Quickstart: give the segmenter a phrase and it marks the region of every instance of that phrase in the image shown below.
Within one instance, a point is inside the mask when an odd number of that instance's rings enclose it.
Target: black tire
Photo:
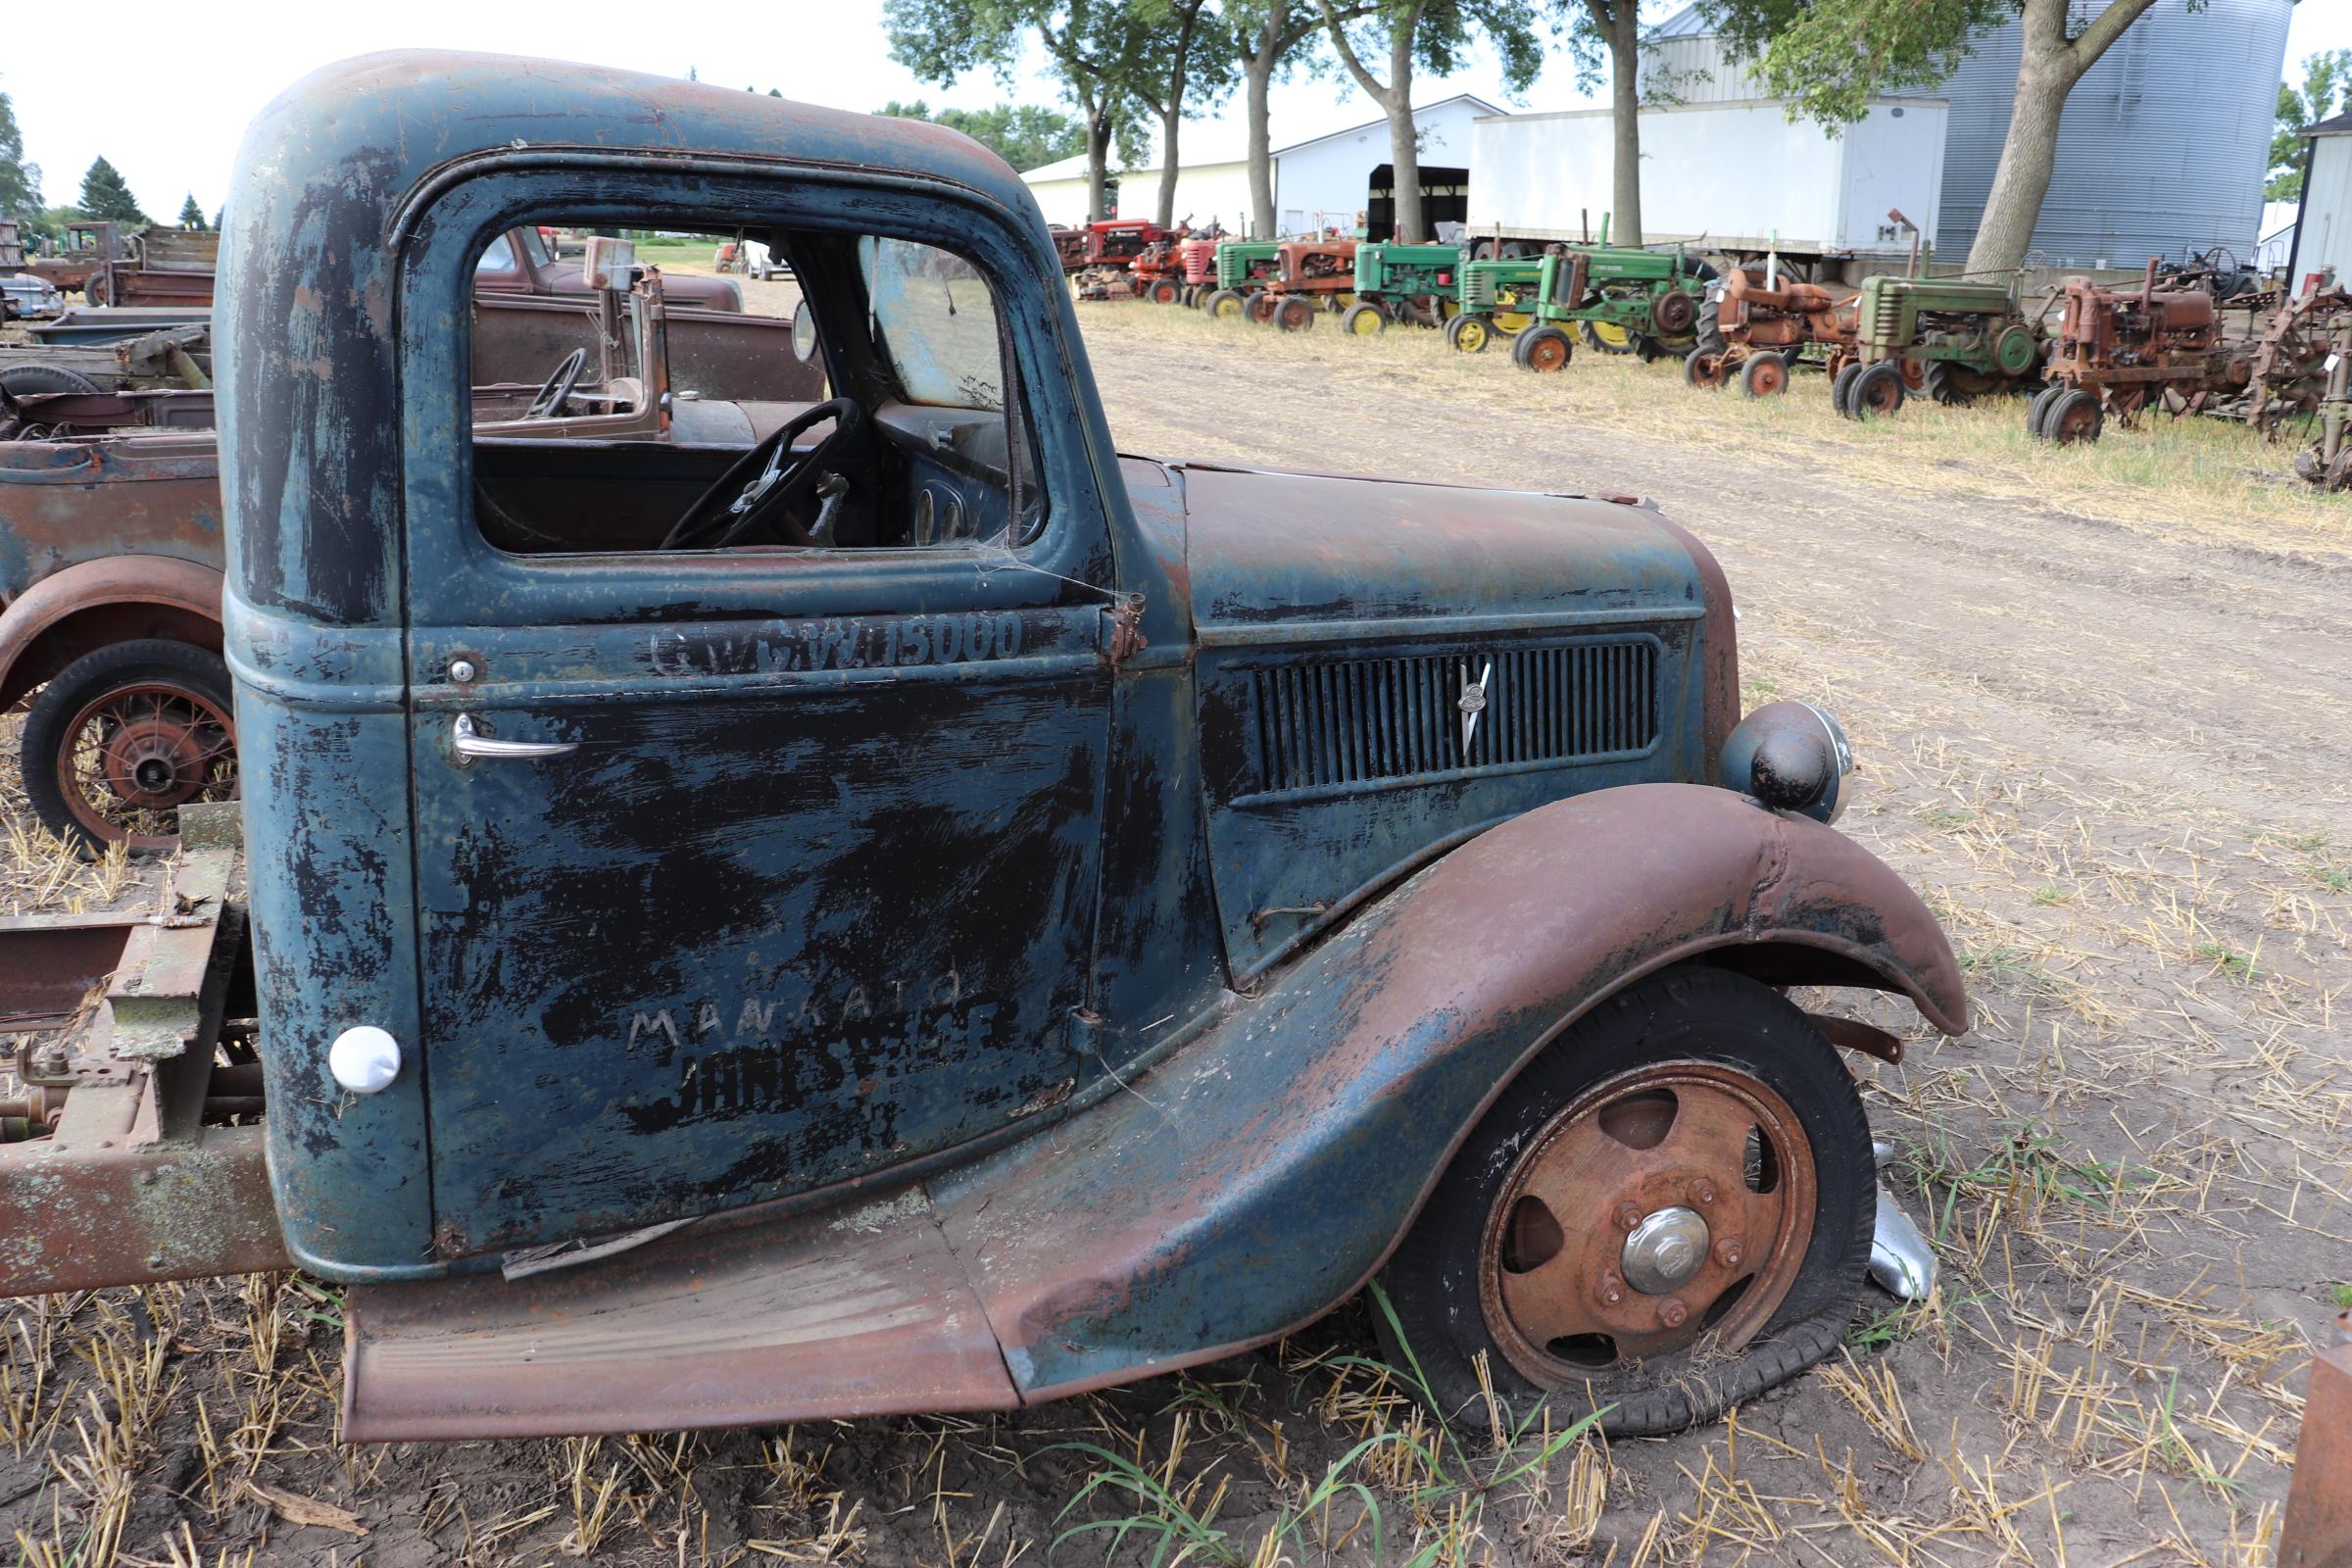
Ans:
[[[1751,398],[1780,395],[1786,391],[1788,378],[1788,362],[1783,354],[1768,351],[1752,355],[1740,365],[1739,380],[1742,393]]]
[[[1556,325],[1543,324],[1521,333],[1513,340],[1512,355],[1513,363],[1523,369],[1547,373],[1565,369],[1573,357],[1573,339]]]
[[[1721,354],[1727,346],[1720,324],[1721,301],[1710,291],[1699,304],[1694,329],[1694,348],[1705,352]]]
[[[1493,340],[1495,333],[1491,318],[1478,314],[1457,315],[1447,324],[1444,335],[1448,348],[1459,352],[1472,353],[1483,352]],[[1475,323],[1466,327],[1464,322]]]
[[[203,787],[188,799],[231,799],[236,793],[231,681],[220,655],[176,640],[148,639],[113,644],[82,657],[42,686],[28,710],[22,730],[22,781],[31,808],[51,833],[98,851],[117,840],[126,840],[134,855],[167,851],[177,839],[172,806],[135,809],[118,795],[105,807],[84,799],[77,808],[61,777],[61,760],[73,745],[78,716],[111,694],[150,687],[170,689],[210,708],[227,729],[228,752],[206,762]]]
[[[1924,392],[1937,404],[1947,406],[1964,406],[1971,401],[1971,395],[1957,383],[1951,366],[1943,362],[1930,362],[1924,372]]]
[[[2035,394],[2030,403],[2026,417],[2026,424],[2029,435],[2037,439],[2044,438],[2043,425],[2049,409],[2066,389],[2062,384],[2054,384],[2043,388]]]
[[[1305,296],[1287,296],[1277,305],[1270,318],[1271,323],[1284,332],[1297,332],[1312,329],[1317,313],[1314,303]]]
[[[1906,390],[1899,361],[1879,361],[1864,367],[1851,385],[1841,409],[1849,417],[1860,419],[1891,415],[1899,411],[1904,401]]]
[[[1600,1427],[1613,1435],[1649,1437],[1707,1422],[1831,1354],[1853,1320],[1871,1249],[1876,1210],[1876,1172],[1868,1122],[1851,1074],[1820,1032],[1778,991],[1726,971],[1690,967],[1653,977],[1607,1001],[1567,1031],[1511,1083],[1464,1141],[1383,1275],[1405,1343],[1382,1314],[1375,1313],[1385,1351],[1396,1367],[1417,1360],[1440,1416],[1484,1421],[1484,1403],[1472,1358],[1484,1351],[1493,1384],[1516,1418],[1547,1399],[1554,1430],[1601,1408]],[[1596,1360],[1541,1386],[1515,1363],[1486,1299],[1487,1255],[1497,1204],[1526,1161],[1540,1159],[1554,1126],[1614,1082],[1672,1063],[1762,1087],[1787,1109],[1810,1152],[1815,1197],[1799,1258],[1778,1250],[1769,1261],[1792,1272],[1777,1305],[1744,1343],[1725,1348],[1700,1338],[1643,1360]],[[1734,1302],[1760,1272],[1723,1293]],[[1681,1114],[1670,1093],[1666,1116]]]
[[[57,394],[97,395],[104,390],[97,382],[78,372],[66,368],[28,363],[0,369],[0,391],[12,397]]]
[[[1342,317],[1341,324],[1343,332],[1348,335],[1376,335],[1385,330],[1391,318],[1377,303],[1359,302],[1346,310]]]
[[[1834,409],[1845,416],[1851,388],[1864,367],[1858,361],[1842,367],[1833,378],[1831,384],[1831,399]]]
[[[1247,317],[1247,300],[1240,291],[1228,288],[1219,288],[1210,292],[1200,307],[1212,319],[1243,318]]]
[[[2096,443],[2102,433],[2104,416],[2101,400],[2097,394],[2082,387],[2062,391],[2044,413],[2042,430],[2044,437],[2060,445]]]
[[[1702,390],[1719,390],[1726,384],[1730,374],[1721,352],[1695,346],[1684,359],[1684,373],[1687,384]]]

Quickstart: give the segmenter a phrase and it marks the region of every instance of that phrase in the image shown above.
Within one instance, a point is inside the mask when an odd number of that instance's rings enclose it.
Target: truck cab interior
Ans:
[[[1035,538],[1046,513],[1020,398],[995,292],[973,263],[947,250],[873,234],[746,231],[789,261],[792,281],[750,285],[749,311],[790,315],[793,329],[772,345],[801,359],[811,395],[798,402],[746,397],[723,371],[703,373],[699,385],[673,385],[660,271],[637,261],[635,249],[601,241],[590,272],[607,286],[604,359],[575,352],[555,361],[537,391],[492,410],[474,388],[473,492],[477,524],[490,544],[516,555],[1006,548]],[[708,255],[717,241],[696,236],[691,254]]]

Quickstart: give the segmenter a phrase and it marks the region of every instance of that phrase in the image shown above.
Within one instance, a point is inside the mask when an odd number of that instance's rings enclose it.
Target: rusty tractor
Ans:
[[[1087,225],[1081,263],[1072,279],[1079,298],[1090,300],[1130,299],[1139,295],[1139,277],[1132,264],[1149,249],[1169,237],[1167,232],[1149,220],[1109,220]]]
[[[2026,427],[2033,436],[2064,445],[2097,440],[2109,414],[2128,426],[2153,399],[2161,404],[2170,392],[2186,408],[2211,391],[2223,367],[2214,296],[2204,287],[2157,288],[2158,258],[2151,258],[2139,288],[2117,288],[2071,277],[2064,286],[2062,316],[2047,348],[2046,386],[2029,405]]]
[[[2278,297],[2254,334],[2240,414],[2269,440],[2277,440],[2284,419],[2315,415],[2327,394],[2333,341],[2344,322],[2352,320],[2352,293],[2337,287],[2316,287],[2292,298]]]
[[[2352,314],[2338,318],[2325,357],[2326,376],[2323,393],[2315,406],[2320,430],[2313,444],[2296,455],[2294,471],[2308,482],[2329,493],[2352,490]]]
[[[1177,304],[1183,299],[1186,287],[1185,260],[1181,248],[1184,243],[1184,230],[1164,233],[1148,244],[1130,261],[1131,288],[1137,297],[1158,304]]]
[[[1856,358],[1857,292],[1799,280],[1772,266],[1734,268],[1710,293],[1701,314],[1700,340],[1685,358],[1685,377],[1692,386],[1715,388],[1736,383],[1750,397],[1784,393],[1793,368],[1801,365],[1816,366],[1832,379]]]
[[[1251,301],[1268,287],[1279,273],[1281,263],[1281,243],[1277,241],[1228,240],[1217,243],[1214,263],[1216,286],[1200,300],[1200,308],[1215,318],[1248,318]]]
[[[1291,332],[1311,328],[1317,314],[1341,312],[1354,300],[1354,256],[1359,244],[1353,240],[1316,239],[1280,242],[1275,272],[1264,290],[1249,300],[1248,319]]]

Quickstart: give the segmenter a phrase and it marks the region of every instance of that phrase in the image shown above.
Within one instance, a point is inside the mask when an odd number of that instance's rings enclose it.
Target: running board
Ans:
[[[510,1281],[498,1274],[351,1288],[346,1298],[344,1442],[460,1440],[779,1424],[821,1418],[1014,1408],[1020,1402],[980,1301],[966,1282],[918,1186],[863,1209],[770,1222],[680,1230],[620,1253]]]

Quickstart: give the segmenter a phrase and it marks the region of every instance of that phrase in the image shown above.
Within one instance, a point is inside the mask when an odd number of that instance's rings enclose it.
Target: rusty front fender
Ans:
[[[1351,1296],[1388,1257],[1461,1140],[1519,1068],[1596,1004],[1642,976],[1681,962],[1720,962],[1779,983],[1853,984],[1901,992],[1947,1034],[1967,1027],[1959,966],[1929,910],[1889,868],[1836,831],[1708,786],[1658,784],[1600,791],[1558,802],[1494,829],[1409,879],[1130,1089],[1049,1133],[932,1186],[949,1236],[980,1291],[1024,1398],[1038,1400],[1210,1359],[1289,1332]]]
[[[4,711],[78,658],[110,643],[162,636],[220,652],[223,574],[213,566],[169,556],[128,554],[84,561],[41,579],[0,612],[0,711]]]

